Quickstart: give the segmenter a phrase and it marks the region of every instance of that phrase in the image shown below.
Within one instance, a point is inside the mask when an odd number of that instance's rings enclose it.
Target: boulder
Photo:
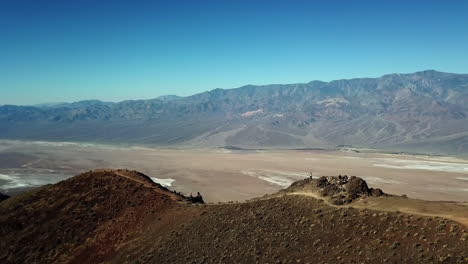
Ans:
[[[323,176],[322,176],[317,180],[316,185],[317,187],[321,187],[322,188],[328,186],[326,185],[330,185],[329,184],[327,177]]]
[[[371,192],[371,196],[374,197],[379,197],[384,195],[383,191],[379,188],[375,188],[377,189],[372,189]]]
[[[363,179],[353,176],[352,176],[345,185],[346,190],[349,195],[354,197],[362,195],[366,195],[370,194],[370,190],[367,184]]]
[[[192,196],[192,194],[190,194],[189,198],[188,196],[188,200],[193,203],[198,203],[203,204],[205,203],[202,196],[198,191],[196,196]]]
[[[2,194],[1,192],[0,195],[0,202],[9,198],[10,198],[10,196]]]

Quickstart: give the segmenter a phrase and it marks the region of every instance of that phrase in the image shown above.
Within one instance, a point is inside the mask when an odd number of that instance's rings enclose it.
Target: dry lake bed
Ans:
[[[241,201],[273,192],[286,187],[292,182],[308,176],[310,171],[316,177],[323,175],[355,175],[365,178],[371,187],[382,188],[385,192],[428,200],[468,201],[468,160],[450,157],[371,153],[362,153],[351,151],[290,151],[286,150],[276,151],[243,151],[220,149],[165,149],[136,146],[120,146],[62,142],[16,141],[0,140],[0,192],[12,195],[29,188],[59,181],[89,170],[99,168],[124,168],[137,170],[146,174],[163,185],[187,194],[201,192],[208,202],[229,201]]]

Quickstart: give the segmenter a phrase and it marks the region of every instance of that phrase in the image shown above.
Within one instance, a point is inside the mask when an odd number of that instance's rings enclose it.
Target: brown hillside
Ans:
[[[122,170],[98,170],[88,172],[56,184],[44,187],[39,190],[2,202],[0,208],[0,263],[95,263],[112,258],[120,246],[128,242],[130,238],[139,232],[143,232],[142,228],[146,221],[158,221],[159,216],[188,203],[183,195],[176,194],[153,182],[146,176],[137,172]]]
[[[358,178],[341,182],[334,192],[324,197],[319,192],[336,181],[328,179],[325,187],[317,187],[317,179],[307,179],[292,186],[284,191],[245,203],[200,205],[191,203],[187,197],[172,192],[154,183],[143,174],[121,170],[99,170],[83,174],[57,184],[45,187],[0,203],[0,263],[7,263],[468,263],[468,226],[445,218],[402,213],[393,208],[386,211],[369,209],[362,206],[395,197],[377,193]],[[345,201],[344,205],[337,205],[331,201],[337,198]],[[461,214],[468,212],[467,207],[456,205]],[[402,197],[401,201],[413,201]],[[452,204],[442,204],[446,207]]]

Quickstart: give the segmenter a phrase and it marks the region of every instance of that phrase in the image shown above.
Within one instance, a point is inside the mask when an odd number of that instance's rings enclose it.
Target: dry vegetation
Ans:
[[[284,191],[272,195],[242,203],[213,204],[203,205],[192,203],[187,197],[177,194],[151,182],[146,176],[136,172],[121,170],[98,170],[80,175],[57,184],[43,187],[0,203],[0,263],[239,263],[466,263],[468,259],[468,227],[443,217],[408,214],[395,211],[388,212],[363,208],[364,202],[372,203],[376,199],[392,199],[384,195],[377,198],[357,192],[352,201],[341,206],[331,204],[327,197],[318,199],[298,192],[314,194],[313,186],[318,187],[316,180],[306,180]]]

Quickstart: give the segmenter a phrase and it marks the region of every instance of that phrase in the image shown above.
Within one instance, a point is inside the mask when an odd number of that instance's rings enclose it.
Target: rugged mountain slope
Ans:
[[[468,154],[468,74],[455,74],[432,71],[425,71],[411,74],[393,74],[375,78],[365,78],[324,82],[316,81],[300,84],[255,86],[251,85],[229,90],[217,89],[187,97],[168,96],[151,100],[127,101],[116,103],[105,103],[97,101],[89,101],[45,107],[0,106],[0,138],[139,143],[162,145],[214,146],[218,147],[231,146],[250,148],[281,147],[285,148],[328,147],[340,145],[349,145],[452,154]]]
[[[376,199],[367,185],[358,178],[349,179],[336,195],[350,195],[353,199],[349,204],[341,206],[332,205],[323,199],[301,194],[308,191],[323,188],[323,180],[308,179],[300,182],[281,192],[240,204],[223,204],[203,205],[191,203],[187,197],[168,191],[137,172],[100,170],[86,173],[54,185],[44,187],[0,203],[0,263],[7,263],[343,263],[466,263],[468,259],[468,227],[440,217],[426,217],[401,213],[393,211],[385,212],[375,210],[351,208],[354,204],[389,198],[381,195]],[[468,212],[468,207],[459,204],[458,212]],[[326,184],[340,186],[329,176]]]

